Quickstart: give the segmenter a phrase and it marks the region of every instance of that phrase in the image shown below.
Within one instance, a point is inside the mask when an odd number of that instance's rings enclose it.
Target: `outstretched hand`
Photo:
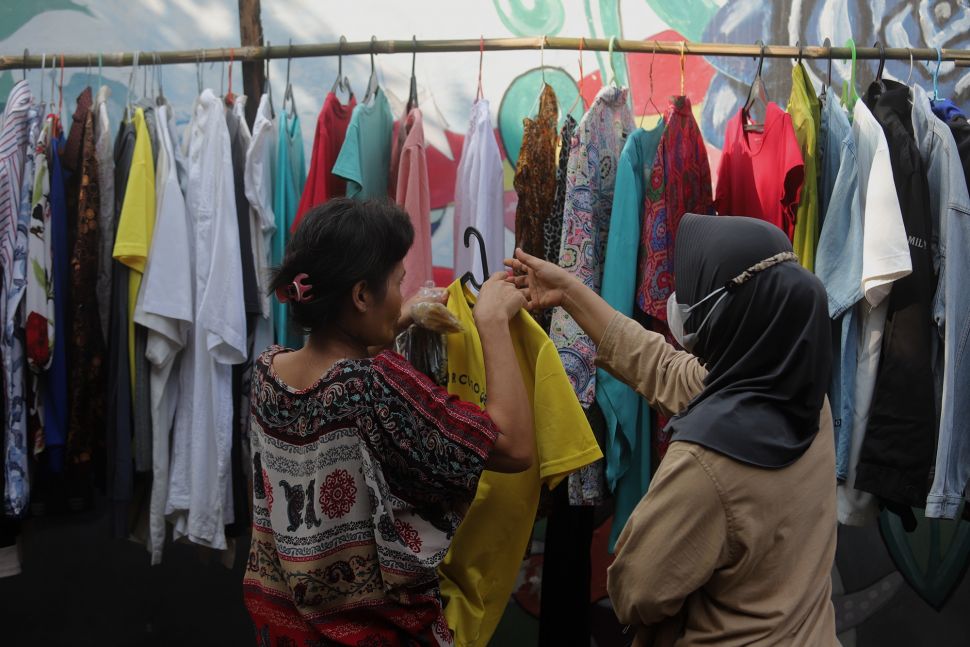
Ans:
[[[562,305],[570,284],[576,280],[569,272],[559,266],[530,255],[520,249],[516,249],[514,258],[505,260],[505,264],[513,273],[508,280],[518,288],[525,298],[530,311],[539,311]]]

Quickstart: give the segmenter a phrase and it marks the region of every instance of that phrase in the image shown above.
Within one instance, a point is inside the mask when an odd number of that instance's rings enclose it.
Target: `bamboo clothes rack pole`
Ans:
[[[245,62],[269,59],[284,59],[366,54],[427,53],[534,50],[538,49],[610,51],[610,39],[555,37],[538,36],[526,38],[514,38],[430,40],[379,40],[288,45],[264,47],[250,46],[150,52],[138,52],[139,65],[186,64],[236,60]],[[851,49],[843,47],[772,45],[711,43],[671,41],[614,39],[613,51],[699,56],[757,57],[763,54],[767,58],[791,58],[847,60],[852,57]],[[970,50],[918,48],[885,48],[882,53],[878,47],[856,47],[856,58],[860,60],[898,60],[951,61],[962,67],[970,67]],[[63,67],[90,67],[101,62],[104,66],[119,67],[132,65],[135,52],[63,54]],[[43,61],[55,56],[59,67],[62,63],[61,53],[39,55],[25,53],[21,55],[0,55],[0,70],[33,69],[42,67]]]

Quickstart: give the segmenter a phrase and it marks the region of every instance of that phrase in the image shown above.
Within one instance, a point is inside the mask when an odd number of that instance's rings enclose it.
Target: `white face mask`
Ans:
[[[667,306],[667,322],[672,335],[677,342],[688,352],[693,352],[700,332],[706,324],[717,307],[728,295],[726,288],[722,287],[709,294],[691,307],[677,303],[676,292],[672,293],[668,299]],[[720,296],[705,318],[693,333],[685,334],[684,324],[696,308],[705,302],[720,294]]]

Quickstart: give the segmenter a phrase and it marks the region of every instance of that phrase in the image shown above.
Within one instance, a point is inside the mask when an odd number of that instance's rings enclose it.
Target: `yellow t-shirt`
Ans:
[[[134,389],[135,369],[134,326],[134,312],[143,274],[147,261],[153,233],[156,209],[154,165],[150,138],[143,109],[137,108],[133,120],[135,128],[135,145],[123,204],[117,228],[112,257],[129,268],[128,323],[128,348],[132,389]]]
[[[514,348],[533,409],[537,446],[537,462],[527,471],[517,474],[503,474],[486,471],[480,479],[475,499],[457,532],[439,572],[445,615],[458,647],[487,645],[505,610],[530,539],[542,483],[552,489],[570,473],[601,458],[601,453],[583,410],[574,393],[553,343],[533,318],[522,311],[510,323]],[[484,407],[486,391],[484,364],[480,340],[469,303],[475,299],[456,281],[449,288],[448,308],[463,324],[466,332],[447,336],[449,393]]]

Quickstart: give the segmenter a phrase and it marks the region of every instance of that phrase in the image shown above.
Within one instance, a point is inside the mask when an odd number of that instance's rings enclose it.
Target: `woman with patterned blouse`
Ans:
[[[262,353],[253,372],[251,436],[254,478],[252,545],[244,584],[246,604],[255,624],[259,646],[354,645],[358,646],[453,645],[453,638],[442,613],[436,572],[474,495],[483,469],[516,473],[532,466],[535,444],[531,411],[507,324],[526,302],[500,272],[485,283],[473,313],[483,347],[489,395],[486,411],[452,398],[398,355],[383,350],[410,321],[409,303],[402,307],[403,260],[415,236],[408,215],[390,202],[335,199],[308,212],[291,241],[271,288],[288,307],[291,319],[309,335],[299,351],[274,346]]]

